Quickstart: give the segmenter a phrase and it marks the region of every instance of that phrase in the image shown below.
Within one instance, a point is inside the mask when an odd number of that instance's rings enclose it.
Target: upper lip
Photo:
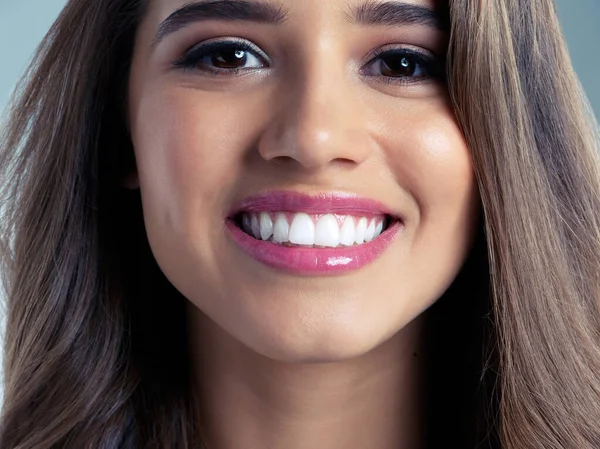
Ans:
[[[283,191],[268,191],[249,196],[244,199],[231,210],[229,216],[233,217],[244,212],[274,212],[278,211],[295,212],[304,212],[310,214],[318,214],[333,213],[343,215],[387,215],[394,219],[401,220],[400,214],[380,202],[351,193],[341,192],[325,192],[314,194],[309,194],[292,191]]]

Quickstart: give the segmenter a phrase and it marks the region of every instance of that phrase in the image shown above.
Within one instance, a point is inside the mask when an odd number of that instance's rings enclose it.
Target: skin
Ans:
[[[430,80],[409,84],[392,84],[358,74],[372,50],[391,44],[444,56],[447,35],[426,26],[368,26],[349,22],[346,12],[361,0],[267,0],[288,10],[288,20],[279,25],[239,22],[198,22],[176,31],[152,47],[158,25],[186,0],[153,0],[138,30],[130,79],[129,118],[138,169],[127,182],[131,188],[141,188],[145,223],[153,254],[168,279],[189,301],[189,327],[196,382],[204,400],[200,405],[210,448],[417,448],[423,446],[422,359],[413,355],[423,350],[424,312],[442,295],[455,278],[467,256],[477,227],[478,195],[469,152],[454,117],[444,81]],[[231,207],[250,194],[279,189],[309,193],[348,192],[380,201],[403,216],[406,227],[381,258],[363,269],[339,276],[311,277],[296,276],[264,266],[242,253],[229,237],[222,224]],[[237,76],[210,76],[198,70],[172,68],[190,46],[216,37],[239,37],[253,42],[271,58],[271,68]],[[410,0],[433,9],[433,0]]]

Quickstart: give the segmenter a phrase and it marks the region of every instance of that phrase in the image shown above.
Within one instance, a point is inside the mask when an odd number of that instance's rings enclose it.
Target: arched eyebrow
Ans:
[[[197,0],[186,4],[173,12],[159,25],[152,45],[155,46],[168,35],[194,22],[211,20],[232,21],[246,21],[278,25],[287,21],[288,13],[282,6],[278,6],[263,0]],[[437,30],[445,30],[441,16],[438,12],[423,6],[398,1],[384,2],[370,1],[362,5],[355,7],[347,16],[351,22],[366,25],[381,25],[394,26],[421,25],[433,28]]]
[[[419,25],[437,29],[435,30],[446,31],[447,27],[442,15],[439,11],[415,4],[397,1],[387,2],[382,2],[370,1],[359,6],[355,7],[351,13],[347,15],[350,21],[366,25],[377,25],[398,26]]]
[[[211,20],[232,21],[246,21],[279,25],[285,21],[288,13],[283,8],[264,1],[256,0],[198,0],[186,4],[172,13],[159,25],[154,40],[153,47],[168,35],[194,22]]]

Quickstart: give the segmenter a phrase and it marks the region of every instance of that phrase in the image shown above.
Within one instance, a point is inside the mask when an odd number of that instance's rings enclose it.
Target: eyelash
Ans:
[[[200,71],[213,76],[238,76],[243,73],[248,73],[263,69],[270,64],[269,58],[256,46],[245,40],[229,39],[201,44],[191,48],[179,59],[172,63],[176,69]],[[366,77],[380,78],[377,80],[386,83],[407,84],[414,84],[433,79],[443,79],[445,76],[443,63],[436,58],[419,51],[406,48],[387,48],[383,47],[373,51],[368,62],[361,68],[361,74]],[[365,74],[365,70],[372,67],[375,63],[385,64],[385,57],[401,57],[403,63],[409,63],[417,71],[424,71],[426,75],[414,76],[388,76],[380,74]],[[230,56],[239,57],[232,52],[242,52],[245,61],[249,56],[260,61],[263,66],[251,68],[220,68],[209,65],[214,62],[214,56],[222,55],[227,52],[231,52]],[[213,58],[213,60],[208,64],[202,64],[202,59]],[[390,68],[388,63],[386,68]]]
[[[227,51],[238,50],[251,54],[261,60],[268,65],[269,64],[268,57],[257,47],[247,41],[230,39],[230,40],[213,41],[193,47],[184,54],[182,58],[172,63],[175,68],[186,70],[198,70],[206,72],[213,75],[237,75],[241,72],[246,72],[254,69],[223,69],[212,67],[208,65],[200,68],[200,64],[202,59]]]
[[[445,78],[445,71],[444,64],[437,58],[413,49],[398,47],[385,47],[374,50],[370,56],[369,62],[367,62],[361,72],[363,72],[377,62],[384,63],[386,57],[394,56],[410,63],[415,66],[415,71],[424,71],[426,75],[414,76],[400,76],[402,77],[386,76],[381,74],[377,75],[371,75],[363,74],[368,77],[378,77],[380,81],[387,83],[414,84],[434,79],[439,80]]]

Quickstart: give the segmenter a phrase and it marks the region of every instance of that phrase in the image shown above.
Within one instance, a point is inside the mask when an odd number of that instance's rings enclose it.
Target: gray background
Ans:
[[[10,94],[20,74],[25,68],[35,48],[67,0],[30,0],[26,1],[0,0],[0,112],[4,109]],[[588,95],[597,117],[600,117],[600,28],[597,24],[600,18],[600,0],[557,0],[559,12],[575,68]],[[561,67],[548,67],[548,70],[561,70]],[[0,386],[0,404],[2,401],[2,390]],[[0,328],[2,320],[0,316]]]

